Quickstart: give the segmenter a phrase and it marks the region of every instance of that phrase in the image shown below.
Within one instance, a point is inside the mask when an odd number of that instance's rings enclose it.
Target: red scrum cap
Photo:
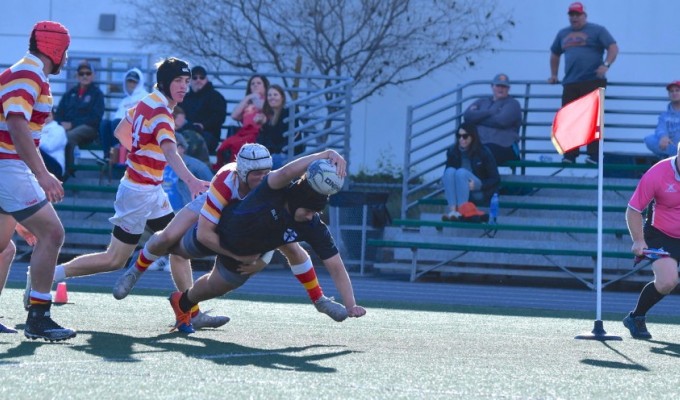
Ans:
[[[29,50],[36,49],[50,59],[56,67],[60,65],[64,55],[70,44],[70,38],[68,30],[61,23],[50,21],[40,21],[34,25],[31,35]]]

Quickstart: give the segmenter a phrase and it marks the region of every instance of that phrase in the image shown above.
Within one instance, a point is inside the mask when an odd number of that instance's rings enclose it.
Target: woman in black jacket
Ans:
[[[286,134],[289,132],[290,124],[288,120],[289,116],[289,110],[285,107],[286,103],[286,97],[284,89],[280,85],[274,84],[267,89],[267,96],[263,108],[263,112],[267,119],[266,123],[261,126],[259,134],[257,138],[257,143],[261,144],[269,150],[272,157],[273,165],[272,169],[278,169],[289,161],[288,156],[289,152],[283,148],[288,146],[290,137]],[[294,149],[293,155],[297,155],[304,152],[305,148],[304,144],[298,144]],[[293,140],[299,140],[300,136],[300,132],[296,132]],[[296,128],[299,124],[297,120],[293,124]]]
[[[480,141],[476,126],[469,123],[463,123],[456,131],[456,143],[447,149],[446,153],[447,161],[442,179],[443,183],[445,196],[448,206],[448,212],[442,216],[442,220],[456,220],[461,218],[461,208],[471,208],[476,209],[470,201],[487,204],[494,193],[498,191],[500,178],[496,162],[491,152]]]

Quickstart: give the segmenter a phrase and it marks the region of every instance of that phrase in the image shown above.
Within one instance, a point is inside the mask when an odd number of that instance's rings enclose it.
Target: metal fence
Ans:
[[[470,104],[479,98],[491,95],[490,81],[473,81],[420,103],[407,107],[402,188],[401,217],[405,218],[409,209],[417,205],[416,191],[420,196],[432,196],[440,191],[440,179],[445,163],[445,149],[453,143],[455,129],[461,122],[463,113]],[[665,110],[668,102],[664,83],[608,82],[605,100],[604,151],[631,154],[649,154],[643,142],[643,137],[654,132],[658,115]],[[522,160],[547,161],[561,161],[550,140],[550,129],[555,112],[561,107],[562,85],[550,85],[544,81],[513,81],[510,95],[516,98],[522,106],[522,124],[520,128],[520,151]],[[521,173],[538,173],[538,171],[522,169]]]
[[[271,83],[279,83],[285,89],[288,99],[285,106],[289,111],[288,144],[284,149],[291,159],[296,147],[302,144],[306,147],[303,155],[329,148],[334,149],[344,156],[349,163],[350,151],[352,96],[352,78],[326,76],[271,73],[265,73]],[[124,75],[128,68],[108,68],[95,65],[95,82],[105,94],[105,118],[109,118],[115,111],[121,98],[125,96],[122,89]],[[208,71],[209,78],[213,85],[227,99],[227,111],[229,115],[244,97],[249,74],[219,71]],[[58,76],[49,77],[56,106],[64,92],[77,83],[75,76],[78,63],[75,59],[69,62]],[[227,116],[220,137],[225,138],[240,127],[240,123]],[[155,81],[155,70],[140,68],[144,75],[148,91]],[[2,71],[10,65],[0,65]]]

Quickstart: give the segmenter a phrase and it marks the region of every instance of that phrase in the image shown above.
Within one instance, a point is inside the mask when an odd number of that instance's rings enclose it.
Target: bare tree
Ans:
[[[475,56],[494,49],[514,23],[500,8],[497,0],[280,0],[276,1],[254,0],[181,0],[169,1],[147,0],[127,0],[139,11],[126,22],[144,44],[154,43],[161,48],[204,60],[217,70],[226,67],[249,72],[273,70],[282,73],[295,73],[296,60],[301,66],[300,73],[354,78],[353,102],[357,103],[390,86],[418,80],[443,67],[453,66],[464,68],[475,65]]]

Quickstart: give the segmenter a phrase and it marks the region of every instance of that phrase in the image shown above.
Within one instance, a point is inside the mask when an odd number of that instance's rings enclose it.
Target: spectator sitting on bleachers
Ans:
[[[207,77],[207,72],[203,66],[196,66],[191,69],[192,75],[192,79],[190,83],[190,90],[186,95],[181,105],[186,114],[187,122],[191,129],[201,134],[204,139],[210,154],[214,154],[220,141],[221,129],[225,121],[227,114],[227,104],[225,99],[214,87]]]
[[[520,160],[518,146],[520,126],[522,119],[520,103],[515,99],[509,96],[510,83],[507,75],[502,73],[495,76],[491,85],[493,95],[488,97],[480,98],[468,107],[464,114],[464,120],[477,126],[481,143],[487,146],[495,158],[497,165],[502,166],[508,161]]]
[[[480,141],[476,126],[466,121],[456,131],[456,142],[446,150],[446,164],[442,179],[444,192],[448,207],[448,212],[442,216],[442,220],[458,220],[462,217],[479,216],[484,214],[478,210],[473,202],[488,204],[493,194],[499,191],[500,178],[496,162],[490,150],[484,145]]]
[[[184,154],[188,155],[201,161],[210,167],[210,163],[209,152],[203,136],[191,128],[194,126],[187,123],[186,115],[184,111],[180,106],[176,106],[173,110],[173,115],[175,123],[175,131],[182,133],[183,138],[186,140],[186,145],[184,148]]]
[[[102,119],[99,130],[99,137],[104,159],[108,160],[110,156],[111,148],[119,143],[113,133],[119,122],[124,118],[127,110],[133,107],[144,97],[149,94],[145,88],[144,83],[144,77],[140,69],[133,68],[125,73],[123,84],[123,89],[126,97],[122,98],[112,119]]]
[[[51,173],[60,180],[64,182],[65,168],[65,161],[64,150],[67,143],[67,137],[65,129],[55,121],[53,112],[50,112],[42,129],[41,134],[39,147],[41,155],[48,170]]]
[[[680,81],[674,81],[667,85],[666,87],[670,101],[666,110],[659,115],[658,122],[655,133],[645,137],[644,141],[648,149],[654,154],[660,158],[666,158],[671,157],[677,154],[677,144],[680,143]]]
[[[289,116],[289,110],[285,107],[286,99],[285,90],[279,85],[275,84],[270,86],[267,92],[267,96],[263,108],[263,113],[268,120],[261,126],[257,141],[268,149],[272,157],[273,165],[272,169],[278,169],[288,162],[287,152],[282,149],[288,144],[289,138],[283,135],[289,130],[289,121],[285,121]],[[294,155],[298,155],[304,151],[305,145],[297,145],[294,150]],[[299,125],[296,119],[294,126]],[[301,135],[298,131],[296,138]]]
[[[262,111],[264,104],[266,94],[269,88],[269,81],[264,75],[252,75],[248,81],[245,96],[233,111],[231,116],[233,119],[242,123],[242,127],[233,135],[225,139],[220,145],[217,150],[217,161],[212,169],[217,170],[227,163],[235,161],[235,158],[243,144],[256,142],[262,124],[266,122],[266,118]]]
[[[92,66],[86,59],[78,65],[77,72],[79,84],[66,92],[61,99],[54,118],[66,130],[68,141],[65,150],[66,175],[70,176],[74,174],[74,150],[76,146],[80,146],[91,143],[98,137],[98,130],[104,111],[104,95],[94,82],[94,71]]]

